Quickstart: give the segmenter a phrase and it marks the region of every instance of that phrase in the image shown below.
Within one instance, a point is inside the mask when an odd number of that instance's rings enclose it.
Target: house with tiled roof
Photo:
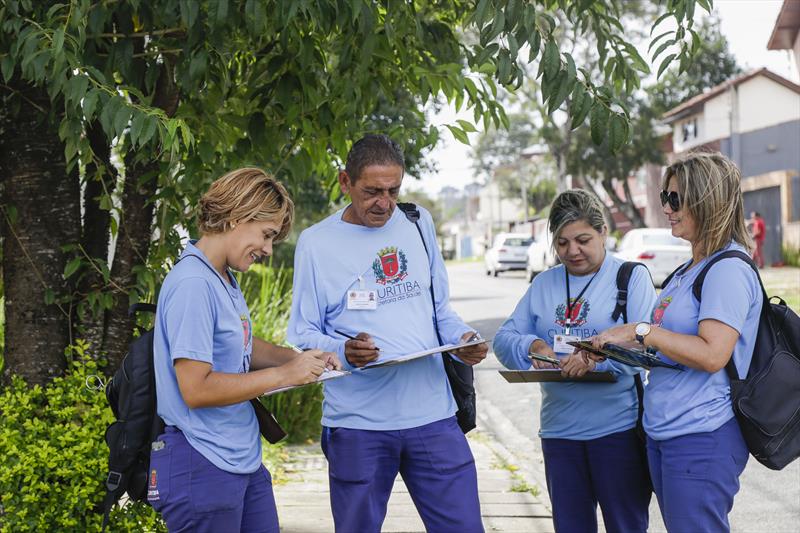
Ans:
[[[765,258],[768,263],[776,263],[782,260],[782,247],[797,249],[800,245],[800,85],[766,69],[762,68],[734,78],[689,99],[665,113],[661,119],[672,128],[673,157],[692,150],[718,150],[733,160],[742,171],[745,212],[760,211],[767,224],[767,240],[765,244]]]

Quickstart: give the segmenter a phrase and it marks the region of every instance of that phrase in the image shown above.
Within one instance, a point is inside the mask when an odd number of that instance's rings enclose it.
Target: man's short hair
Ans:
[[[368,134],[354,143],[348,154],[345,169],[352,183],[356,181],[365,167],[373,165],[396,165],[405,170],[404,156],[402,147],[385,134]]]

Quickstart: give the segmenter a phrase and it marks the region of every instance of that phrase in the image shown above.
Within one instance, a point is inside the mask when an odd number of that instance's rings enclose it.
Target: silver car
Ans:
[[[496,277],[500,271],[521,270],[525,270],[527,262],[527,250],[532,241],[530,235],[519,233],[500,233],[495,237],[493,245],[486,253],[484,258],[486,274]]]

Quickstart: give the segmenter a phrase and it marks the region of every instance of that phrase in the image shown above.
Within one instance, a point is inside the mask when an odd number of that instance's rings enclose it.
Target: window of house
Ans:
[[[681,129],[682,131],[682,140],[685,142],[697,138],[698,134],[697,127],[697,119],[693,117],[693,119],[683,122]]]

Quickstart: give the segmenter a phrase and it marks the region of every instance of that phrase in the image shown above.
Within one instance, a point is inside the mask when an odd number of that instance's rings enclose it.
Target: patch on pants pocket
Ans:
[[[157,511],[163,506],[169,496],[170,488],[171,452],[171,447],[163,445],[163,441],[155,441],[151,452],[147,483],[147,501]],[[158,443],[162,443],[159,448]]]

